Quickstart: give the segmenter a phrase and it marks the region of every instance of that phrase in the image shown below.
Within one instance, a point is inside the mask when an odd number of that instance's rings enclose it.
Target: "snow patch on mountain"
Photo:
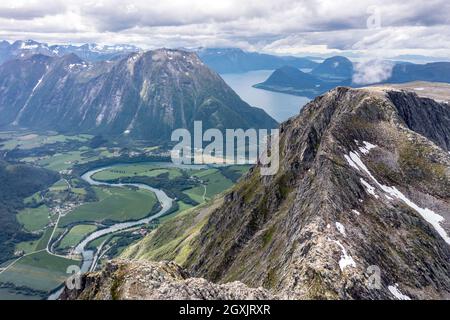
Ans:
[[[398,284],[396,284],[394,285],[388,286],[388,290],[399,300],[411,300],[411,298],[406,295],[402,294],[398,288]]]
[[[356,264],[352,257],[348,254],[346,249],[345,248],[340,242],[336,240],[328,239],[329,241],[333,242],[339,246],[342,252],[341,257],[339,261],[339,266],[342,272],[345,268],[350,267],[356,267]]]
[[[346,233],[345,228],[341,223],[337,222],[334,224],[336,225],[336,229],[343,235],[346,236]]]
[[[434,228],[443,239],[450,245],[450,238],[444,229],[440,224],[445,221],[442,216],[427,208],[422,208],[416,204],[407,197],[395,187],[390,187],[379,183],[362,161],[359,155],[355,152],[351,151],[349,155],[345,155],[345,158],[351,167],[357,167],[358,171],[361,171],[367,175],[386,195],[392,199],[396,198],[402,201],[411,208],[420,214],[421,217],[434,227]],[[366,187],[367,192],[378,197],[375,193],[375,188],[372,186],[362,178],[360,180],[362,184]]]

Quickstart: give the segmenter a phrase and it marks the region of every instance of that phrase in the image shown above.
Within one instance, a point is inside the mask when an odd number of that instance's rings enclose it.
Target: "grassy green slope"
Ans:
[[[165,260],[172,260],[183,265],[192,250],[192,246],[201,229],[207,221],[209,216],[216,208],[222,204],[224,198],[217,198],[217,199],[199,206],[187,210],[173,217],[167,219],[163,221],[159,228],[152,232],[141,241],[125,250],[122,254],[123,258],[152,260],[156,261]]]

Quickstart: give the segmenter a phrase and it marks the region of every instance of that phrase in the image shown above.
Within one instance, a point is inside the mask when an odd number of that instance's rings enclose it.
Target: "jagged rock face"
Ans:
[[[73,300],[78,299],[101,300],[186,300],[199,299],[218,300],[240,300],[249,299],[253,300],[268,299],[276,298],[266,290],[250,288],[239,282],[235,282],[224,285],[215,284],[200,278],[189,278],[187,273],[178,265],[172,262],[152,262],[119,260],[110,262],[99,272],[84,275],[81,281],[82,288],[78,290],[70,290],[66,287],[60,298],[64,300],[68,299]]]
[[[408,127],[410,129],[428,138],[433,142],[445,150],[450,150],[450,118],[448,110],[449,108],[447,103],[439,103],[431,99],[426,99],[420,98],[416,95],[408,95],[393,91],[388,93],[389,98],[396,106],[400,116]]]
[[[209,70],[194,53],[162,49],[143,53],[134,53],[121,60],[111,62],[87,63],[73,54],[58,58],[36,55],[28,59],[10,61],[0,66],[0,126],[12,125],[40,129],[47,129],[65,132],[80,132],[118,136],[125,135],[133,138],[152,140],[168,140],[172,131],[178,128],[191,128],[195,120],[201,120],[205,129],[213,127],[218,129],[233,128],[274,128],[278,124],[261,109],[251,107],[240,99],[217,74]]]
[[[250,286],[262,286],[287,298],[300,299],[328,298],[345,299],[385,299],[408,298],[415,299],[450,299],[450,182],[449,129],[450,106],[403,92],[388,93],[365,89],[337,88],[308,104],[298,117],[291,119],[281,125],[281,151],[280,170],[276,176],[260,176],[257,166],[225,197],[224,204],[212,214],[202,230],[185,265],[196,276],[223,283],[238,280]],[[376,276],[372,277],[374,270],[379,277],[379,287]]]

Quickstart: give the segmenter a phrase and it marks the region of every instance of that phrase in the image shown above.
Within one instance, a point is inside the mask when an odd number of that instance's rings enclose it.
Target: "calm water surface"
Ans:
[[[252,106],[258,107],[263,109],[278,122],[282,122],[293,116],[298,114],[301,109],[306,103],[310,101],[308,98],[263,90],[252,87],[253,85],[264,81],[269,77],[273,70],[259,70],[244,73],[234,74],[221,74],[221,76],[230,87],[245,101]]]

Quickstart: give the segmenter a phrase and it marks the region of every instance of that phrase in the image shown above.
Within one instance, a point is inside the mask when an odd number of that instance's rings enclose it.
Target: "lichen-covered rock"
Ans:
[[[215,284],[201,278],[190,278],[186,272],[178,265],[172,262],[155,262],[141,261],[120,260],[109,262],[101,271],[82,275],[82,288],[78,290],[70,290],[66,287],[60,299],[82,299],[109,300],[113,299],[130,300],[181,300],[204,299],[211,300],[215,299],[226,300],[239,300],[248,299],[252,300],[267,299],[272,299],[276,297],[263,288],[256,289],[250,288],[240,282],[236,282],[225,284]]]

